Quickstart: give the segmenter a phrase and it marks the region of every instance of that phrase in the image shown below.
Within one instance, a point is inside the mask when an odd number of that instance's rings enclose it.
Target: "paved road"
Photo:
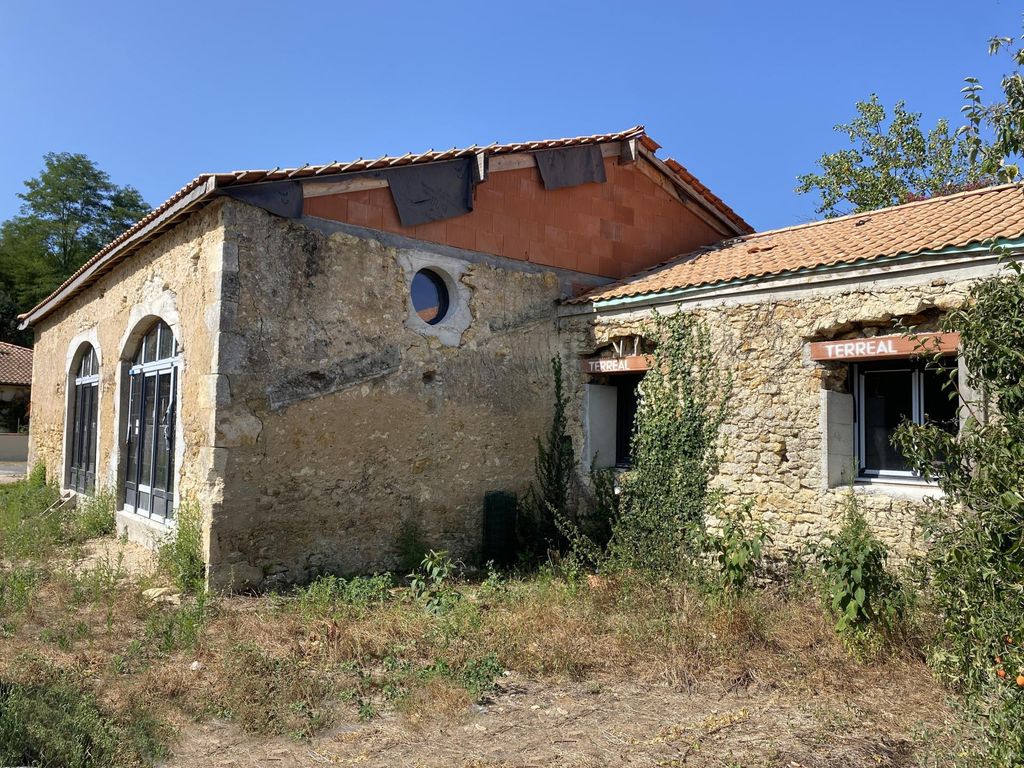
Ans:
[[[25,478],[27,471],[27,462],[0,462],[0,484],[13,482]]]

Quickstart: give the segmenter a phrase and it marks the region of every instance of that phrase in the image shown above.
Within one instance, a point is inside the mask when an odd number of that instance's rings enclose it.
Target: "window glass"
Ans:
[[[156,326],[151,332],[146,335],[143,345],[143,362],[150,362],[157,359],[157,330]]]
[[[959,427],[958,400],[956,389],[950,385],[950,375],[956,371],[955,363],[938,370],[927,369],[922,371],[922,405],[924,422],[937,426],[953,434],[957,432]]]
[[[137,462],[140,410],[143,376],[136,374],[131,377],[131,389],[129,411],[129,417],[127,429],[127,466],[126,479],[133,484],[137,482],[137,474],[138,466]]]
[[[443,279],[436,273],[430,270],[425,269],[419,271],[414,275],[411,287],[411,296],[414,309],[418,317],[428,324],[436,324],[442,321],[448,312],[449,304],[449,296],[447,287]]]
[[[140,467],[140,485],[147,486],[151,485],[151,475],[155,409],[154,394],[155,376],[144,376],[143,384],[142,402],[145,408],[142,418],[141,448],[139,461]]]
[[[616,388],[616,465],[620,467],[631,467],[631,444],[638,404],[638,388],[643,375],[620,374],[612,377]]]
[[[159,327],[159,345],[158,347],[159,359],[166,359],[174,356],[174,349],[175,345],[173,335],[169,327],[161,323]]]
[[[913,388],[913,370],[879,370],[863,372],[863,468],[869,471],[891,471],[904,472],[910,469],[905,457],[891,442],[892,435],[903,421],[913,418],[914,411]]]

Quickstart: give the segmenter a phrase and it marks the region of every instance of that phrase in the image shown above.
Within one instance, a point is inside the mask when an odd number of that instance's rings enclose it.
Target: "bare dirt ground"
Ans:
[[[103,564],[123,570],[127,576],[136,579],[151,576],[157,571],[157,561],[155,552],[140,545],[121,539],[104,537],[87,541],[84,545],[81,557],[73,564],[79,572]]]
[[[367,722],[341,723],[307,743],[287,738],[257,739],[233,725],[217,721],[185,726],[166,766],[225,768],[332,765],[492,768],[631,766],[694,766],[806,768],[939,765],[937,753],[950,749],[954,721],[938,690],[921,674],[918,665],[908,665],[906,679],[880,679],[849,688],[842,699],[823,692],[797,697],[753,685],[723,694],[679,691],[665,686],[643,686],[624,681],[555,685],[522,679],[515,672],[503,678],[499,690],[456,722],[417,724],[396,713]]]

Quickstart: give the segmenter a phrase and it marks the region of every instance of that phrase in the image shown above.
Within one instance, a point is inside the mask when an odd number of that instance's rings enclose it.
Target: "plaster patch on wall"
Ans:
[[[267,387],[268,404],[272,410],[279,410],[290,404],[340,391],[397,372],[401,359],[401,353],[397,347],[389,347],[376,354],[362,354],[327,365],[293,374],[282,381]]]

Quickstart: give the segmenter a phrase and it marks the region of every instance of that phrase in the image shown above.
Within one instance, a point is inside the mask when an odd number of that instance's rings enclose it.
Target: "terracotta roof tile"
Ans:
[[[95,254],[51,294],[31,310],[18,317],[24,321],[39,319],[82,288],[123,257],[183,219],[198,207],[207,204],[218,189],[239,184],[299,179],[343,173],[373,170],[453,159],[482,153],[491,156],[626,140],[636,138],[652,154],[660,145],[646,135],[644,125],[638,125],[624,131],[577,137],[469,147],[402,155],[316,165],[304,165],[298,168],[276,168],[269,170],[241,170],[228,173],[209,173],[198,176]],[[672,171],[740,231],[752,232],[752,227],[681,165],[676,163]],[[88,281],[77,285],[79,278],[88,273]],[[60,301],[47,306],[59,297]]]
[[[31,385],[33,353],[31,349],[0,341],[0,385]]]
[[[1024,236],[1024,185],[1014,184],[993,187],[915,202],[893,207],[738,237],[683,255],[612,285],[599,288],[573,299],[571,304],[645,295],[742,279],[767,277],[804,269],[872,260],[979,244],[994,239],[1012,239]]]

